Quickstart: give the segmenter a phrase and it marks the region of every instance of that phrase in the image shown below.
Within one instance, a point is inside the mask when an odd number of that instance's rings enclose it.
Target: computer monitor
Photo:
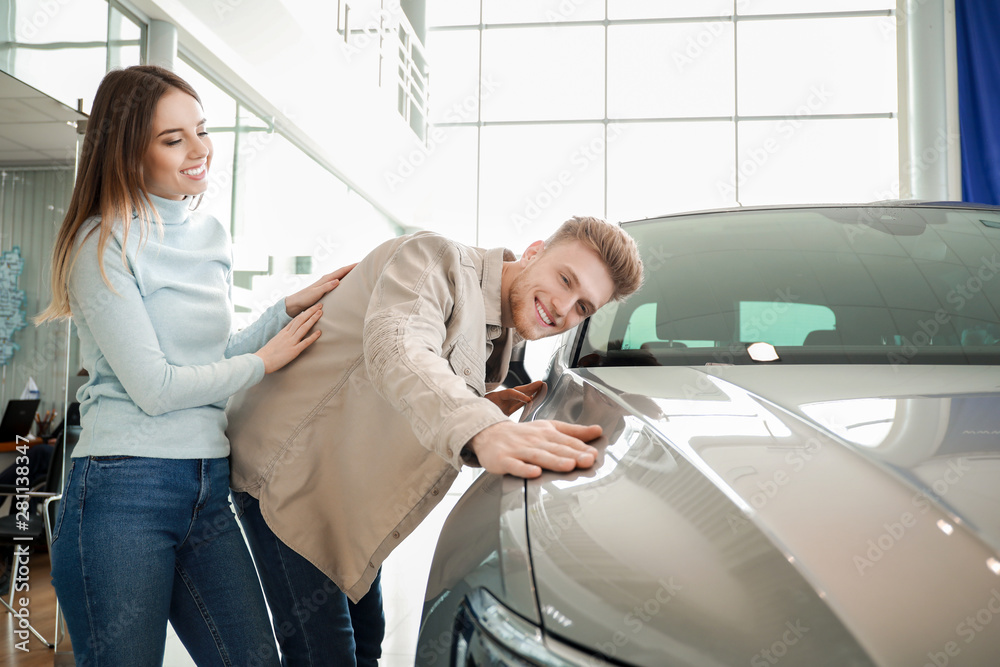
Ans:
[[[27,437],[31,429],[40,401],[36,399],[13,399],[9,401],[0,424],[0,442],[9,442],[16,441],[17,436]]]

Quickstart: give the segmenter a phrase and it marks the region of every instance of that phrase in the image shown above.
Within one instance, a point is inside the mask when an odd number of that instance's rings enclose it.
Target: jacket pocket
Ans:
[[[452,370],[455,374],[464,380],[468,387],[480,396],[484,396],[486,391],[485,382],[485,363],[466,341],[464,337],[460,336],[448,355],[448,360]]]

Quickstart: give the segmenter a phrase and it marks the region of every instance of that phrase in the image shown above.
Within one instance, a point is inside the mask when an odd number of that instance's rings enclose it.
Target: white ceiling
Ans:
[[[0,71],[0,166],[36,166],[73,163],[76,147],[76,121],[85,120],[86,116],[56,101],[15,78]]]

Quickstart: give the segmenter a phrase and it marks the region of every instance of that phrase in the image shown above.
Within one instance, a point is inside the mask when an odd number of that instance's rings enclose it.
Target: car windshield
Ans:
[[[759,363],[1000,364],[1000,209],[916,206],[887,206],[728,211],[686,215],[626,224],[624,228],[637,239],[647,274],[642,288],[625,302],[609,304],[591,318],[583,331],[575,363],[580,366],[743,364]]]

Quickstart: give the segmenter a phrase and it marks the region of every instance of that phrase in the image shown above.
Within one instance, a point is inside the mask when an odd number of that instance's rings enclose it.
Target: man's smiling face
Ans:
[[[610,300],[614,292],[614,285],[607,267],[596,252],[579,241],[564,241],[546,249],[539,241],[529,247],[525,254],[528,259],[526,265],[510,284],[509,304],[515,330],[525,339],[533,340],[562,333],[574,327]]]

